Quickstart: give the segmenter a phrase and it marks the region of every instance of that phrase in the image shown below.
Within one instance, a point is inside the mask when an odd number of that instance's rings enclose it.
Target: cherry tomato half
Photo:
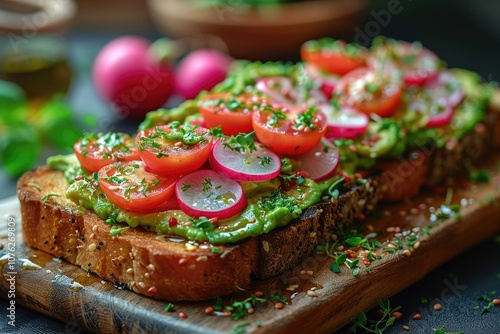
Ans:
[[[170,199],[174,192],[177,177],[163,178],[145,170],[145,164],[141,161],[132,161],[123,163],[116,163],[105,166],[98,171],[98,179],[101,189],[110,201],[117,206],[123,209],[133,211],[150,211],[161,206]]]
[[[341,40],[335,40],[326,38],[318,40],[306,42],[301,48],[301,57],[304,62],[312,64],[320,69],[328,72],[332,74],[343,75],[357,68],[365,66],[366,58],[368,54],[367,49],[354,43],[347,43]]]
[[[188,124],[182,124],[178,122],[172,122],[167,125],[163,125],[147,129],[139,132],[136,138],[136,143],[140,157],[153,172],[163,176],[185,174],[193,171],[201,167],[207,160],[210,153],[212,141],[212,137],[209,131],[205,128]]]
[[[239,133],[248,133],[253,131],[252,124],[252,112],[264,101],[261,97],[244,94],[239,96],[235,96],[229,93],[219,93],[215,94],[211,94],[203,98],[199,103],[199,109],[207,127],[210,128],[221,126],[222,132],[226,135],[236,135]]]
[[[74,151],[77,158],[84,169],[90,172],[97,172],[103,167],[117,161],[125,161],[140,160],[139,156],[135,146],[134,140],[128,135],[123,133],[112,133],[110,132],[105,134],[99,133],[100,134],[93,133],[87,134],[81,139],[74,144]]]
[[[306,152],[314,147],[320,141],[327,129],[327,119],[325,114],[313,107],[298,111],[287,108],[279,108],[275,107],[262,109],[254,112],[252,120],[255,133],[259,141],[275,153],[291,155],[297,155]]]
[[[335,91],[339,104],[354,108],[368,115],[373,113],[383,117],[391,117],[395,112],[401,100],[402,90],[398,82],[390,77],[389,73],[379,72],[366,68],[360,68],[351,72],[343,77],[336,86]]]

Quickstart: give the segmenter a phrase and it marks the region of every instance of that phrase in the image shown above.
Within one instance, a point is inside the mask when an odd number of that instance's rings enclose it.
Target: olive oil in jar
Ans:
[[[10,36],[1,36],[0,47],[0,79],[10,81],[19,85],[26,93],[29,98],[49,98],[56,93],[65,93],[68,89],[71,83],[72,73],[71,69],[66,58],[65,46],[63,40],[56,35],[49,35],[35,36],[31,38],[24,38],[17,40]]]

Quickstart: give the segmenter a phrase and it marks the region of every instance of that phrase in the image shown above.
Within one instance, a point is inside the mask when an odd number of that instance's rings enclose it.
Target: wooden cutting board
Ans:
[[[346,324],[360,312],[374,307],[378,299],[386,299],[415,282],[444,262],[492,235],[500,229],[500,157],[496,156],[486,164],[492,179],[491,183],[473,185],[466,190],[461,187],[451,187],[439,192],[426,192],[410,202],[377,208],[377,213],[383,213],[381,218],[371,217],[363,223],[366,233],[379,230],[383,232],[378,238],[386,247],[395,234],[392,230],[415,231],[420,245],[407,251],[399,250],[395,254],[383,253],[382,259],[373,262],[369,273],[362,264],[359,276],[354,277],[345,265],[339,275],[330,270],[333,259],[323,255],[312,256],[298,266],[273,279],[256,282],[248,290],[224,299],[227,303],[231,298],[242,300],[257,290],[265,291],[269,287],[287,297],[289,303],[282,309],[275,309],[274,303],[258,304],[253,314],[236,321],[228,317],[205,314],[205,309],[216,301],[174,303],[174,312],[165,312],[166,301],[158,301],[115,286],[93,275],[88,275],[84,270],[29,247],[23,243],[18,205],[14,200],[0,207],[0,215],[3,229],[0,241],[4,244],[3,255],[0,259],[4,274],[0,279],[1,296],[6,296],[9,289],[8,273],[14,271],[16,302],[37,311],[96,333],[140,332],[209,333],[230,333],[242,328],[241,333],[310,333],[330,333]],[[432,223],[430,207],[436,208],[446,200],[446,192],[453,203],[461,205],[459,219],[449,219]],[[9,241],[5,230],[8,214],[14,218],[17,237],[15,248],[15,261],[8,262]],[[182,311],[188,315],[184,320],[177,315]],[[428,234],[422,232],[426,226],[432,226]],[[317,296],[311,296],[308,290],[313,290]]]

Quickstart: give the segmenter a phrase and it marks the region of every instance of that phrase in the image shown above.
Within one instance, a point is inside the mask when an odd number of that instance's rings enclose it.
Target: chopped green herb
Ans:
[[[248,322],[241,322],[243,323],[238,323],[233,329],[231,333],[234,334],[245,334],[246,332],[246,328],[251,324]]]
[[[61,195],[57,194],[46,194],[48,195],[44,195],[41,199],[41,201],[46,201],[51,198],[54,197],[61,197]]]
[[[255,146],[254,133],[253,131],[247,134],[241,133],[236,136],[230,136],[227,140],[223,142],[223,147],[237,152],[244,153],[250,153],[257,150],[257,147]]]
[[[260,157],[260,164],[263,166],[270,164],[272,160],[272,158],[268,156],[263,156],[265,157]]]
[[[41,189],[40,185],[39,185],[35,183],[28,183],[28,185],[34,188],[39,191],[41,191]]]
[[[478,183],[489,183],[491,179],[489,172],[485,169],[480,169],[482,170],[476,170],[470,171],[468,178],[473,182]]]
[[[165,309],[164,307],[165,312],[170,312],[174,311],[174,304],[170,303],[168,303],[165,307]]]
[[[202,182],[202,189],[203,193],[205,193],[209,192],[212,187],[213,187],[212,182],[210,178],[204,178],[204,180]]]
[[[183,183],[181,187],[181,190],[184,191],[189,190],[187,189],[191,188],[191,185],[189,184],[185,184]]]
[[[316,126],[314,123],[314,118],[316,110],[317,110],[315,106],[310,106],[307,110],[306,112],[298,114],[294,124],[293,127],[300,130],[304,129],[308,127],[312,130],[316,130]]]
[[[464,334],[464,332],[449,332],[444,330],[445,326],[444,323],[443,325],[436,329],[432,329],[434,330],[434,334]]]
[[[356,318],[352,320],[353,325],[348,329],[352,333],[356,333],[358,329],[363,329],[367,333],[371,333],[378,334],[382,333],[395,323],[396,318],[392,316],[392,313],[402,308],[400,306],[392,308],[389,300],[385,301],[378,300],[379,309],[382,314],[381,316],[374,320],[368,318],[365,312],[361,312]]]

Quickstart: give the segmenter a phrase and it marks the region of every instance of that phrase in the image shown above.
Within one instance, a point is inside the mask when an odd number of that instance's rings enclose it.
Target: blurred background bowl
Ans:
[[[174,38],[188,38],[203,46],[214,47],[230,53],[234,57],[242,59],[263,60],[298,59],[300,46],[304,42],[311,39],[329,36],[348,39],[354,34],[353,26],[361,22],[369,7],[369,0],[313,0],[279,4],[255,6],[246,5],[244,1],[227,1],[227,4],[219,5],[214,1],[168,0],[148,0],[147,4],[153,21],[158,29],[169,37]]]

